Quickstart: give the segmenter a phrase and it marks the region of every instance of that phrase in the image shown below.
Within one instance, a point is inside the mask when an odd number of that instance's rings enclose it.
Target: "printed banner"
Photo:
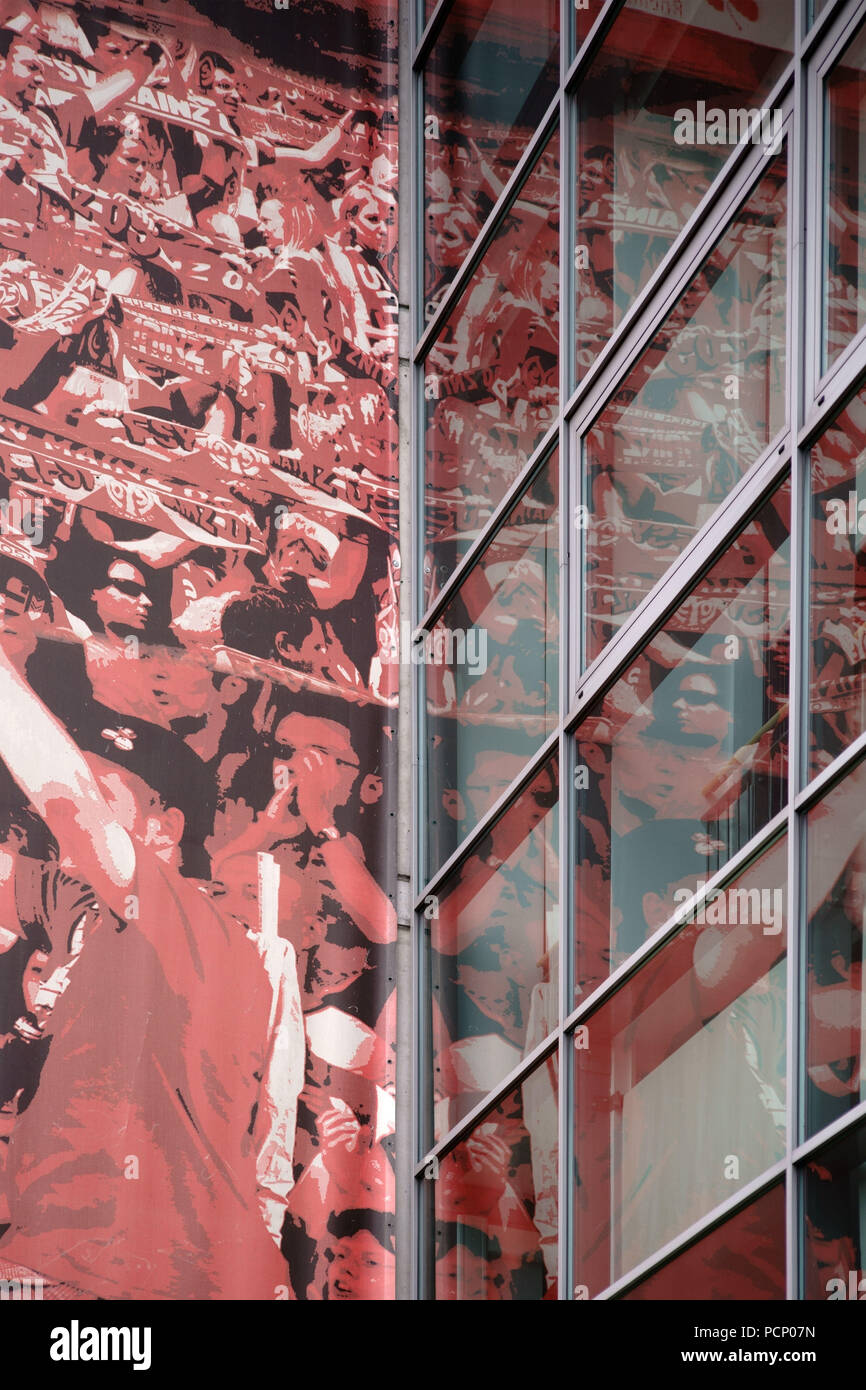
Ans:
[[[203,0],[100,5],[12,0],[0,13],[0,841],[0,1279],[38,1280],[44,1299],[348,1300],[394,1297],[395,942],[395,817],[400,557],[397,548],[396,7],[392,0],[328,0],[305,13]]]

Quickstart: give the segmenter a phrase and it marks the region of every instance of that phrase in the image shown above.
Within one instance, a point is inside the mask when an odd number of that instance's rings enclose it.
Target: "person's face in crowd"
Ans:
[[[107,32],[98,36],[94,49],[94,57],[102,71],[109,72],[116,70],[131,53],[139,47],[140,40],[131,37],[118,32],[111,27]]]
[[[436,1284],[436,1298],[440,1301],[483,1301],[502,1300],[503,1276],[490,1267],[487,1261],[460,1245],[453,1247],[436,1262],[435,1270]]]
[[[612,189],[614,181],[614,162],[611,154],[580,159],[580,165],[579,184],[582,192],[589,195],[596,194]]]
[[[321,671],[328,653],[328,638],[322,623],[316,615],[311,614],[312,628],[300,645],[292,641],[292,634],[288,632],[278,633],[275,642],[276,656],[285,665],[300,670]]]
[[[283,516],[275,529],[266,569],[269,581],[277,587],[283,587],[291,576],[297,574],[306,580],[313,598],[320,608],[330,608],[353,597],[366,569],[368,557],[368,536],[362,535],[351,539],[341,534],[340,519],[321,509],[306,507],[302,510],[296,509]]]
[[[8,571],[5,576],[0,568],[0,641],[6,654],[20,669],[35,650],[41,633],[50,622],[46,600],[35,582],[31,586],[23,574]]]
[[[394,1253],[383,1248],[372,1232],[361,1230],[336,1242],[327,1283],[329,1300],[349,1300],[374,1297],[384,1301],[393,1296],[396,1264]]]
[[[719,703],[717,683],[709,674],[693,674],[683,678],[680,684],[678,697],[673,704],[678,729],[685,735],[702,735],[720,744],[725,738],[731,725],[731,714]]]
[[[429,206],[427,215],[428,231],[428,244],[432,249],[432,257],[436,264],[443,267],[451,267],[459,263],[473,241],[478,228],[478,223],[469,210],[457,202],[436,202]]]
[[[224,69],[217,68],[214,73],[213,81],[208,90],[208,94],[224,111],[230,119],[234,119],[237,115],[240,105],[240,95],[234,77]]]
[[[110,191],[122,193],[132,197],[139,197],[148,168],[148,152],[143,142],[133,137],[129,136],[121,139],[113,152],[107,159],[104,173],[100,182],[103,187]]]
[[[505,791],[525,764],[521,756],[490,751],[479,753],[466,782],[466,793],[474,820],[478,820]],[[465,808],[458,794],[454,808],[461,819],[465,816]]]
[[[95,908],[87,908],[82,912],[65,939],[61,938],[55,941],[49,952],[37,948],[30,955],[22,971],[21,986],[26,1011],[35,1017],[43,1026],[65,985],[66,967],[72,965],[83,949],[87,938],[100,920]]]
[[[49,983],[51,977],[57,969],[73,962],[81,952],[87,939],[98,919],[94,911],[89,909],[82,913],[65,940],[58,941],[50,952],[36,950],[29,957],[22,976],[22,988],[27,1010],[38,1015],[47,1003],[53,1005],[57,997],[56,980]]]
[[[537,354],[533,354],[521,365],[521,378],[524,385],[531,390],[536,389],[544,384],[545,378],[545,370],[540,358]]]
[[[230,856],[219,865],[218,880],[213,883],[212,890],[213,896],[219,899],[221,907],[253,930],[257,930],[259,918],[258,861],[254,854],[245,853]]]
[[[339,549],[340,541],[336,523],[324,514],[310,509],[295,510],[282,517],[274,537],[269,563],[276,582],[282,584],[291,576],[297,574],[306,579],[311,585],[330,568]]]
[[[331,813],[347,804],[360,773],[360,761],[352,746],[350,735],[343,726],[334,721],[295,713],[282,720],[275,731],[279,754],[274,763],[275,786],[279,784],[276,773],[282,771],[283,777],[298,784],[314,782],[314,790],[326,803]]]
[[[349,148],[356,162],[369,165],[380,142],[378,131],[374,123],[364,120],[352,123],[349,128]]]
[[[34,104],[38,90],[44,83],[42,67],[38,52],[33,46],[22,41],[16,41],[11,44],[2,76],[2,87],[13,101],[24,107]]]
[[[345,213],[355,244],[385,256],[395,248],[397,235],[397,217],[396,202],[390,194],[377,192],[372,186],[357,184],[345,208]]]
[[[622,794],[640,800],[655,810],[659,810],[674,799],[686,773],[686,758],[666,740],[648,738],[630,738],[622,737],[616,747],[616,781]]]
[[[285,244],[286,238],[285,224],[282,205],[277,199],[266,199],[261,205],[259,213],[259,230],[269,250],[275,253]]]
[[[135,633],[146,630],[152,608],[152,601],[147,593],[143,574],[133,563],[123,560],[115,560],[109,565],[106,582],[102,587],[94,590],[93,597],[97,613],[105,631],[125,629]]]
[[[184,660],[173,659],[169,651],[157,652],[152,662],[146,664],[146,673],[149,687],[166,720],[188,715],[199,715],[216,707],[218,700],[213,684],[212,674],[207,665],[186,655]]]

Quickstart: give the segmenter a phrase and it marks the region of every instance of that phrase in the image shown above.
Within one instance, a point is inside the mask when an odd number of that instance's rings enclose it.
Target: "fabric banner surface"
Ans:
[[[45,1299],[386,1299],[394,1296],[396,717],[398,661],[396,0],[324,0],[292,7],[193,0],[98,4],[4,0],[0,7],[0,890],[0,1277],[39,1280]]]

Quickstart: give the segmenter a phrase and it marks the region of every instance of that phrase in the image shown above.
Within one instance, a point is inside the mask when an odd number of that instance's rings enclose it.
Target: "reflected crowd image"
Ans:
[[[811,1313],[768,1307],[866,1299],[866,86],[866,0],[293,0],[0,0],[0,1303],[88,1303],[73,1324],[55,1308],[51,1360],[124,1360],[159,1368],[131,1334],[159,1328],[159,1304],[445,1301],[743,1304],[749,1316],[693,1308],[671,1334],[671,1360],[822,1361]]]

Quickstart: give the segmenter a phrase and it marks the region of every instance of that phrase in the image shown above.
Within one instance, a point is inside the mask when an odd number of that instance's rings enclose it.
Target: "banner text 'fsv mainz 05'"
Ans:
[[[392,0],[324,0],[292,7],[196,0],[47,3],[0,3],[0,1232],[0,1281],[37,1280],[44,1299],[350,1299],[394,1296],[394,781],[397,683],[396,282],[396,14]]]

